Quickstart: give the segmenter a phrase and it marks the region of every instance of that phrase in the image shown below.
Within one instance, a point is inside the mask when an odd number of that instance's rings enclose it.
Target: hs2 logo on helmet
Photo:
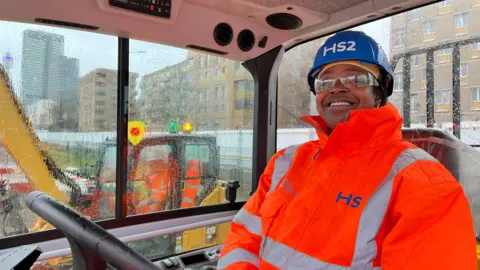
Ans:
[[[332,47],[329,48],[325,47],[324,48],[323,56],[325,56],[328,51],[332,51],[332,53],[347,51],[356,51],[356,42],[354,41],[346,41],[348,42],[344,42],[334,43]]]

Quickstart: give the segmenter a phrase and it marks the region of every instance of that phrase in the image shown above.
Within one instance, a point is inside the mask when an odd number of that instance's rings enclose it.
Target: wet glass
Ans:
[[[2,95],[0,126],[0,237],[10,236],[53,229],[54,228],[32,213],[24,204],[24,196],[30,192],[36,190],[52,194],[57,198],[94,221],[114,217],[111,213],[100,211],[99,203],[100,199],[95,192],[99,178],[99,164],[107,145],[106,140],[116,140],[117,54],[117,38],[109,36],[52,27],[0,21],[0,52],[2,71],[1,78],[2,94],[14,93],[16,102]],[[104,169],[102,173],[115,181],[115,164],[108,155],[104,157],[110,171]]]

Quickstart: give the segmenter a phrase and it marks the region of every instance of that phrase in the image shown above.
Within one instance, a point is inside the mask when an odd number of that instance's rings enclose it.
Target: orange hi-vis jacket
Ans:
[[[189,160],[189,166],[186,171],[186,176],[187,180],[184,181],[184,189],[182,192],[182,197],[181,208],[186,208],[195,206],[195,201],[199,188],[201,184],[201,166],[199,160]]]
[[[169,163],[162,165],[157,165],[157,168],[153,169],[153,174],[148,175],[145,179],[147,188],[149,192],[148,196],[152,201],[152,202],[142,207],[137,205],[136,209],[136,214],[142,214],[161,211],[165,210],[164,207],[166,202],[169,198],[173,191],[176,182],[178,177],[178,169],[175,161],[173,157],[169,157]]]
[[[472,270],[477,268],[476,244],[472,217],[468,202],[461,186],[445,167],[427,153],[412,144],[402,141],[401,127],[402,119],[395,107],[390,103],[377,109],[352,111],[344,123],[339,124],[329,136],[325,135],[325,123],[319,116],[303,117],[316,128],[320,139],[284,149],[274,155],[261,177],[257,190],[234,218],[222,251],[218,265],[219,269],[399,269],[453,269]]]

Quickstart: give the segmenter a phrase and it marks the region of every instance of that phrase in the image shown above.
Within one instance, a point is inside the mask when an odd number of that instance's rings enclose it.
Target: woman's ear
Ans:
[[[383,84],[386,90],[387,89],[391,86],[392,83],[393,85],[393,78],[390,76],[382,76],[381,79],[382,82],[383,80]]]

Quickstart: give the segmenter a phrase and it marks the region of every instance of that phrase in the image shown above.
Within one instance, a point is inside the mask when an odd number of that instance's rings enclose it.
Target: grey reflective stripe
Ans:
[[[282,187],[286,190],[294,195],[295,195],[298,193],[291,188],[292,183],[287,179],[284,179],[284,180],[281,185],[281,187]]]
[[[256,235],[261,236],[262,232],[262,222],[260,217],[252,214],[248,212],[242,208],[235,216],[233,220],[233,222],[234,222],[245,227],[247,231],[251,233]]]
[[[297,251],[296,250],[274,240],[270,238],[266,237],[263,242],[265,245],[265,249],[262,253],[262,257],[261,259],[281,269],[318,269],[339,270],[356,269],[351,267],[341,266],[325,262]],[[357,268],[364,270],[369,269],[373,269],[378,270],[382,268],[376,267],[374,268]]]
[[[200,184],[194,185],[187,183],[185,183],[186,188],[188,186],[190,188],[197,188],[201,185]]]
[[[189,203],[193,203],[193,200],[189,198],[183,198],[182,200]]]
[[[256,266],[257,267],[259,267],[259,260],[258,256],[251,252],[247,250],[240,248],[238,248],[231,251],[220,259],[217,265],[217,268],[221,269],[225,269],[226,268],[232,264],[240,262],[244,262],[252,264]]]
[[[289,168],[293,159],[295,152],[300,145],[294,145],[287,147],[283,155],[282,155],[275,160],[274,169],[272,176],[272,179],[270,187],[269,192],[273,192],[276,188],[281,178],[285,175]]]
[[[371,267],[377,254],[377,245],[375,239],[385,216],[390,199],[392,191],[394,180],[399,173],[405,168],[418,160],[426,160],[437,161],[437,160],[421,149],[406,149],[397,158],[393,164],[391,169],[378,187],[373,195],[369,200],[361,215],[357,235],[355,249],[351,267]]]
[[[438,161],[420,148],[404,150],[397,158],[393,164],[391,169],[377,188],[368,202],[361,215],[358,229],[354,253],[352,260],[351,266],[347,267],[328,263],[307,255],[274,240],[268,237],[263,237],[262,241],[261,258],[271,264],[282,269],[382,269],[379,267],[373,267],[373,261],[377,255],[377,247],[375,238],[381,226],[389,204],[393,186],[394,180],[399,173],[408,166],[419,160],[423,160]]]

